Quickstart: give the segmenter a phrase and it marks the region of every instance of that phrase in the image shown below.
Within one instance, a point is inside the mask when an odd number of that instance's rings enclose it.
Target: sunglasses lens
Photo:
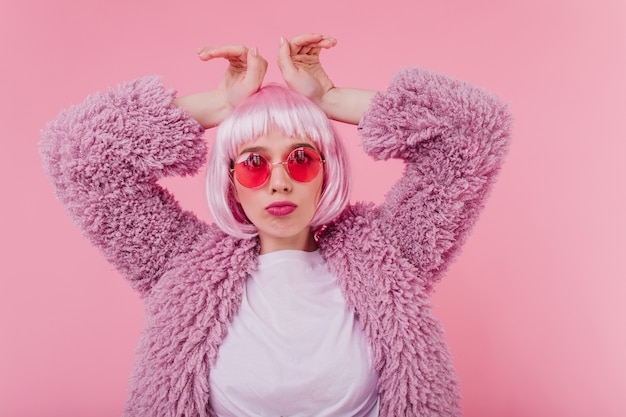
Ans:
[[[321,168],[321,159],[318,153],[314,149],[304,147],[295,149],[288,156],[287,164],[288,172],[293,179],[300,182],[310,182],[317,176]]]
[[[260,155],[255,153],[248,153],[241,156],[235,165],[235,174],[239,182],[244,186],[250,188],[254,188],[263,185],[269,176],[269,166],[267,160]]]

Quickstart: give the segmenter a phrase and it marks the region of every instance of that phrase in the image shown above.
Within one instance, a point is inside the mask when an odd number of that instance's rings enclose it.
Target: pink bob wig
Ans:
[[[347,153],[340,139],[327,116],[316,104],[300,94],[281,85],[271,84],[261,88],[232,111],[218,127],[215,141],[209,159],[206,180],[206,192],[208,204],[214,221],[225,232],[238,238],[251,238],[258,234],[256,227],[247,219],[242,208],[234,197],[233,178],[230,170],[231,162],[236,160],[241,146],[273,131],[277,130],[297,141],[306,138],[312,141],[324,159],[322,194],[310,226],[315,230],[332,221],[343,211],[349,202],[351,185]]]

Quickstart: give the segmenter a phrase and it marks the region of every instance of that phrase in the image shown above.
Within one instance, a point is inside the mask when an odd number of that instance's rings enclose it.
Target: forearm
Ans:
[[[197,93],[174,98],[174,104],[183,109],[205,129],[214,127],[220,123],[228,114],[232,110],[217,90],[212,90],[207,92]]]
[[[364,112],[368,109],[372,98],[376,92],[372,90],[359,89],[353,88],[342,88],[334,87],[325,94],[319,104],[321,108],[325,111],[329,118],[339,121],[351,124],[358,124]]]

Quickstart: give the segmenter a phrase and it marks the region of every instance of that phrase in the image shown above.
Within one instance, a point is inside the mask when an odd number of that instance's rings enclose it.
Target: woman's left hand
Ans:
[[[358,124],[368,106],[375,91],[353,88],[337,88],[330,79],[322,66],[319,58],[322,50],[334,47],[337,43],[336,39],[319,34],[305,34],[296,36],[288,41],[281,37],[281,43],[278,55],[278,65],[285,81],[290,88],[306,96],[320,106],[331,119],[353,124]]]
[[[320,60],[320,54],[322,50],[334,47],[337,43],[336,39],[319,34],[302,34],[287,40],[281,36],[281,43],[278,54],[278,65],[285,81],[290,88],[306,96],[321,106],[325,94],[335,87],[322,66]]]

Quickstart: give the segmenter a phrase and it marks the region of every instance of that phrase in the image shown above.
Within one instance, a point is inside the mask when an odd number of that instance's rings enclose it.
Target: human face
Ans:
[[[261,254],[283,249],[316,250],[316,245],[309,225],[314,215],[321,196],[323,180],[323,165],[318,174],[311,181],[301,182],[294,180],[289,174],[285,165],[281,164],[295,148],[308,147],[315,149],[315,145],[308,139],[295,139],[277,131],[273,131],[239,148],[238,156],[251,152],[260,153],[271,165],[269,179],[257,188],[248,188],[239,182],[236,175],[234,176],[235,196],[249,220],[255,225],[258,231],[261,244]]]

